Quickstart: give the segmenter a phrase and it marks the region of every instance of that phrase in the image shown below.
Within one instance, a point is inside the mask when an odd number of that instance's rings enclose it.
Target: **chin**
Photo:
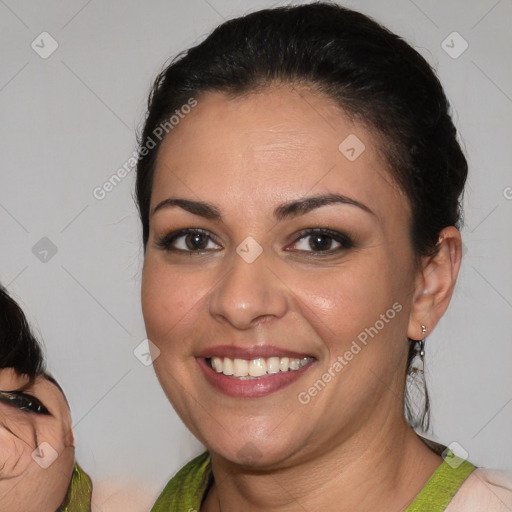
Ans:
[[[277,439],[258,439],[245,436],[245,438],[237,440],[233,438],[228,439],[223,443],[217,442],[207,446],[210,452],[234,464],[245,467],[255,469],[272,469],[270,468],[281,466],[283,462],[290,458],[296,451],[283,440]]]

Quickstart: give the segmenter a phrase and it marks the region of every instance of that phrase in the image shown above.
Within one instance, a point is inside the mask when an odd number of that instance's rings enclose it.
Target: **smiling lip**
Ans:
[[[208,382],[216,389],[226,395],[238,398],[254,398],[263,397],[282,389],[301,378],[304,374],[317,361],[311,355],[289,351],[268,345],[254,346],[250,348],[245,348],[223,345],[204,350],[196,359]],[[285,357],[300,359],[311,357],[311,361],[301,368],[274,374],[268,374],[258,378],[246,379],[240,379],[215,372],[206,360],[213,357],[252,360],[256,358]]]

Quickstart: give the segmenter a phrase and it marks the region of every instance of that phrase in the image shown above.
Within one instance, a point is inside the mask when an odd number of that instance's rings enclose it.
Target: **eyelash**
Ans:
[[[26,393],[19,391],[0,391],[0,402],[5,403],[25,412],[39,414],[48,415],[50,414],[47,408],[36,398]]]
[[[300,232],[294,244],[303,239],[313,235],[323,235],[339,243],[341,246],[335,249],[331,249],[324,251],[297,251],[321,255],[331,255],[340,251],[353,248],[355,245],[351,237],[346,234],[324,228],[311,228]],[[196,254],[200,255],[212,251],[207,249],[193,250],[176,249],[172,245],[176,240],[184,236],[197,234],[201,234],[210,237],[208,232],[199,228],[188,228],[169,233],[156,242],[157,247],[168,252]]]

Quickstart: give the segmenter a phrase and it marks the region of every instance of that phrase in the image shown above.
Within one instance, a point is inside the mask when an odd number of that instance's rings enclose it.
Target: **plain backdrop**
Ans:
[[[145,337],[139,299],[142,258],[140,228],[133,198],[134,175],[132,171],[101,200],[92,193],[125,164],[136,148],[135,132],[142,124],[150,84],[167,60],[202,39],[224,19],[284,2],[231,0],[73,1],[0,0],[0,110],[1,114],[0,253],[0,280],[19,301],[45,344],[49,367],[68,394],[74,421],[78,460],[95,479],[124,474],[162,487],[179,467],[202,449],[175,414],[159,386],[151,366],[145,366],[133,353]],[[468,452],[470,461],[481,466],[512,470],[512,155],[512,69],[510,65],[512,6],[511,0],[446,1],[409,0],[341,2],[370,15],[402,36],[436,68],[453,108],[454,118],[471,167],[465,200],[464,259],[450,309],[427,341],[427,376],[432,402],[433,436],[445,444],[455,442]]]

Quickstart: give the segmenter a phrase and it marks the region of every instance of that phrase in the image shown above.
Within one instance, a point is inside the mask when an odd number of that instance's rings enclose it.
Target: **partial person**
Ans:
[[[91,481],[75,461],[75,450],[70,411],[67,401],[60,386],[46,370],[40,345],[32,333],[23,311],[4,289],[0,286],[0,511],[6,512],[90,512]]]
[[[147,512],[157,493],[154,487],[126,478],[113,477],[93,482],[75,460],[75,445],[69,405],[61,387],[47,370],[40,344],[32,332],[23,311],[11,296],[0,285],[0,512]]]

